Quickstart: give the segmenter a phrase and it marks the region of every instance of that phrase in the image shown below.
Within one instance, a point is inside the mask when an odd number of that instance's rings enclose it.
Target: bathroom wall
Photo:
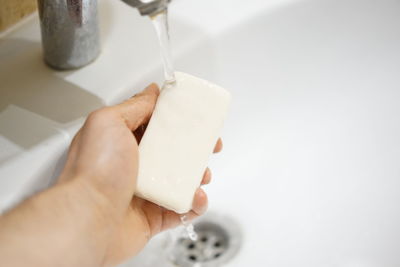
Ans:
[[[26,16],[30,14],[36,10],[37,0],[0,0],[0,31],[3,31],[16,23]]]

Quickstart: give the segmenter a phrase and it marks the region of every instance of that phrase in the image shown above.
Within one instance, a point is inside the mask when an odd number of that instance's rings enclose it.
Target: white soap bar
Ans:
[[[181,214],[191,210],[195,192],[200,184],[211,154],[219,137],[222,126],[227,113],[231,97],[226,90],[209,82],[184,73],[176,72],[176,84],[164,87],[161,92],[151,119],[139,146],[139,171],[137,183],[137,195],[161,206]]]

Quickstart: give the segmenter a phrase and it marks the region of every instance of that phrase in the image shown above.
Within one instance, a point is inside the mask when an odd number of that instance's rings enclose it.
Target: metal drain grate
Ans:
[[[242,239],[240,229],[233,221],[232,218],[224,218],[216,216],[207,216],[207,215],[197,222],[194,222],[194,227],[198,237],[197,241],[193,241],[188,238],[180,238],[173,244],[172,253],[173,262],[180,267],[191,267],[195,266],[210,267],[220,266],[224,263],[228,261],[236,255],[240,247]]]

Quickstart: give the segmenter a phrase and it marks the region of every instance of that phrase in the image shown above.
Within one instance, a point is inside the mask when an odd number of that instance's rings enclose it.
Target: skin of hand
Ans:
[[[0,217],[0,261],[9,266],[83,266],[88,267],[113,266],[137,254],[155,234],[180,224],[180,215],[147,201],[134,196],[138,169],[138,144],[155,106],[159,91],[157,85],[153,84],[130,99],[116,106],[106,107],[91,113],[72,141],[65,166],[56,185],[45,191],[30,198],[9,212]],[[198,188],[193,201],[193,209],[186,215],[192,219],[204,213],[207,207],[207,197],[204,191]],[[209,184],[211,177],[211,172],[207,168],[201,184]],[[222,150],[222,143],[219,139],[214,152]]]

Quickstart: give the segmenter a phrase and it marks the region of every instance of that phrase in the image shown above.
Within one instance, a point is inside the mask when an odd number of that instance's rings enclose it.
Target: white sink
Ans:
[[[231,90],[235,100],[223,134],[225,151],[212,159],[213,183],[207,187],[210,199],[210,209],[234,217],[242,226],[244,237],[242,249],[226,266],[321,267],[400,267],[400,133],[400,2],[396,0],[270,0],[239,1],[235,0],[176,0],[171,11],[171,26],[177,68],[213,81]],[[155,40],[149,23],[115,0],[103,0],[109,24],[105,23],[103,54],[93,65],[75,72],[50,74],[52,84],[60,83],[73,91],[66,96],[73,103],[74,96],[81,95],[94,105],[111,104],[133,94],[147,83],[160,79],[160,70]],[[67,108],[56,111],[64,120],[18,102],[6,110],[0,104],[0,125],[14,114],[20,114],[22,120],[39,121],[32,126],[37,132],[45,126],[49,129],[39,139],[24,146],[25,136],[13,138],[12,132],[0,126],[0,133],[9,143],[19,149],[9,148],[6,160],[0,161],[0,190],[3,209],[55,178],[62,163],[62,155],[89,106],[82,107],[78,114],[70,114]],[[5,38],[29,40],[38,44],[37,19],[25,26]],[[145,266],[141,257],[123,266]],[[0,62],[0,81],[5,68]],[[4,50],[5,42],[0,42],[0,55]],[[39,60],[38,52],[29,60]],[[21,165],[28,160],[29,166]],[[51,97],[56,98],[58,90]]]

